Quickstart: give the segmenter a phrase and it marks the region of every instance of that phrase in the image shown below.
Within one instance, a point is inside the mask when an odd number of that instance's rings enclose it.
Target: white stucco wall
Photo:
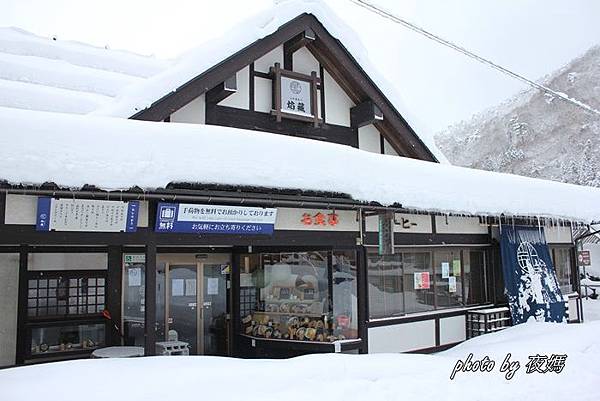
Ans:
[[[458,316],[443,318],[440,319],[440,324],[439,328],[440,332],[440,345],[444,345],[459,342],[466,340],[466,319],[464,315],[460,315],[462,316]]]
[[[235,108],[249,110],[249,66],[247,66],[236,73],[237,85],[237,91],[221,101],[218,105],[231,107]]]
[[[319,67],[320,65],[318,61],[306,47],[302,47],[294,53],[292,57],[293,63],[293,70],[302,74],[311,75],[311,72],[316,72],[319,77]]]
[[[572,232],[570,227],[566,226],[547,226],[543,228],[546,238],[547,243],[572,243]]]
[[[435,346],[435,321],[433,319],[423,321],[371,328],[368,329],[368,345],[369,353],[387,353],[404,352],[433,347]]]
[[[381,153],[380,134],[378,130],[372,125],[367,125],[358,129],[358,135],[359,149],[375,153]],[[326,117],[328,113],[326,109]]]
[[[254,79],[255,86],[254,93],[255,111],[259,112],[270,113],[272,109],[272,82],[271,80],[258,77]]]
[[[276,62],[279,62],[283,69],[283,45],[280,45],[255,61],[254,64],[254,70],[260,72],[268,73],[270,67],[273,67]]]
[[[391,145],[385,138],[384,140],[384,153],[388,155],[393,155],[398,156],[398,154]]]
[[[186,123],[205,124],[205,95],[202,95],[197,98],[180,109],[174,112],[170,117],[170,121],[176,123]]]
[[[355,106],[355,105],[343,90],[326,70],[323,75],[325,99],[325,122],[329,124],[334,124],[349,127],[351,126],[350,119],[350,109]]]
[[[436,233],[449,233],[472,234],[488,234],[488,226],[480,224],[479,218],[475,217],[447,216],[436,216]]]

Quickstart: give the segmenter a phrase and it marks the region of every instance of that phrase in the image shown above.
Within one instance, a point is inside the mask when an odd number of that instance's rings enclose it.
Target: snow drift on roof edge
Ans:
[[[141,83],[130,86],[112,102],[93,112],[94,115],[123,117],[128,118],[140,111],[147,108],[153,103],[172,92],[190,80],[256,41],[275,32],[278,28],[301,14],[307,13],[315,16],[333,36],[340,40],[365,71],[404,118],[434,155],[441,163],[448,163],[447,159],[434,143],[432,130],[407,107],[401,96],[369,60],[368,52],[353,29],[337,16],[333,9],[320,0],[285,0],[274,2],[274,6],[263,12],[253,16],[238,24],[229,32],[220,38],[201,45],[181,55],[173,66]],[[345,3],[339,6],[357,7],[356,5]]]
[[[165,187],[169,182],[213,183],[236,186],[249,186],[346,193],[358,201],[374,201],[385,205],[400,204],[407,209],[481,215],[508,215],[550,217],[586,222],[600,219],[600,189],[458,167],[394,156],[376,154],[341,145],[262,132],[206,125],[147,122],[104,117],[75,115],[0,108],[0,178],[15,184],[21,183],[38,185],[48,181],[75,189],[89,183],[103,189],[125,189],[136,186],[149,190]]]

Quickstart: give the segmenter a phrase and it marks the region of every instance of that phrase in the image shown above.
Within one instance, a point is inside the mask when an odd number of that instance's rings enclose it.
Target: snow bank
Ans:
[[[133,85],[119,95],[116,101],[98,109],[94,114],[109,116],[130,117],[140,111],[147,108],[153,103],[174,91],[181,86],[256,41],[275,32],[278,28],[303,13],[313,14],[335,38],[339,39],[368,75],[396,108],[438,160],[447,163],[447,159],[437,148],[431,134],[413,110],[405,104],[401,96],[375,66],[375,61],[371,60],[367,50],[354,30],[343,21],[332,8],[327,5],[325,1],[313,0],[291,0],[287,1],[275,1],[273,7],[248,19],[234,27],[231,31],[220,38],[201,45],[181,55],[170,68],[137,85]],[[357,12],[368,13],[363,9],[351,4],[348,6],[357,8]],[[349,4],[337,4],[343,8]]]
[[[64,401],[85,399],[89,401],[112,399],[136,401],[203,399],[258,401],[302,398],[349,401],[360,400],[418,400],[422,401],[455,400],[544,401],[548,399],[577,400],[598,400],[597,385],[600,381],[600,373],[596,365],[600,357],[600,341],[597,336],[600,322],[580,325],[560,325],[545,323],[524,324],[504,331],[471,340],[449,352],[435,355],[386,354],[364,355],[313,355],[285,360],[245,360],[211,357],[160,357],[72,361],[0,370],[0,394],[3,399],[14,401],[27,400]],[[549,355],[563,353],[568,355],[563,373],[525,374],[527,357],[538,352]],[[452,382],[449,377],[457,359],[465,359],[468,352],[491,355],[498,365],[492,372],[459,373]],[[507,381],[498,370],[503,357],[509,352],[522,364],[512,380]]]
[[[375,201],[385,205],[397,203],[408,209],[482,215],[507,215],[553,217],[588,222],[600,218],[600,189],[420,161],[406,158],[370,153],[346,146],[261,132],[206,125],[146,122],[115,118],[84,116],[0,108],[0,178],[13,183],[39,184],[48,181],[76,189],[88,183],[106,189],[126,189],[136,185],[149,190],[164,187],[171,182],[213,183],[238,186],[252,186],[347,193],[358,201]]]

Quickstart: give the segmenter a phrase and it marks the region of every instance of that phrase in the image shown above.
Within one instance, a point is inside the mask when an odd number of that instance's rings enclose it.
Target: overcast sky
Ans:
[[[372,0],[399,15],[522,74],[537,79],[555,70],[600,41],[600,0]],[[0,0],[0,26],[16,26],[43,36],[50,36],[147,54],[163,58],[172,58],[187,49],[219,36],[248,16],[272,6],[273,0],[227,0],[209,1],[187,0]],[[369,13],[346,0],[328,0],[331,6],[357,33],[368,50],[371,60],[402,95],[405,102],[426,126],[435,132],[508,98],[523,88],[522,84],[388,21]]]

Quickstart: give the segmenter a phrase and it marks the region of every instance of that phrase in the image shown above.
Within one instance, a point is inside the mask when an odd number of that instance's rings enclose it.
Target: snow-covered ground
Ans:
[[[450,350],[434,355],[395,354],[359,355],[314,355],[285,360],[245,360],[211,357],[161,357],[101,360],[83,360],[0,370],[0,399],[13,401],[26,400],[62,401],[75,400],[95,401],[108,399],[134,401],[205,399],[221,400],[310,399],[351,401],[356,400],[503,400],[599,400],[598,385],[600,381],[600,321],[581,324],[528,323],[468,341]],[[538,355],[567,354],[563,372],[527,373],[528,356]],[[452,381],[450,376],[458,360],[464,360],[473,352],[473,361],[487,356],[496,363],[491,372],[458,372]],[[512,362],[518,361],[520,366],[510,381],[499,370],[508,352]]]

